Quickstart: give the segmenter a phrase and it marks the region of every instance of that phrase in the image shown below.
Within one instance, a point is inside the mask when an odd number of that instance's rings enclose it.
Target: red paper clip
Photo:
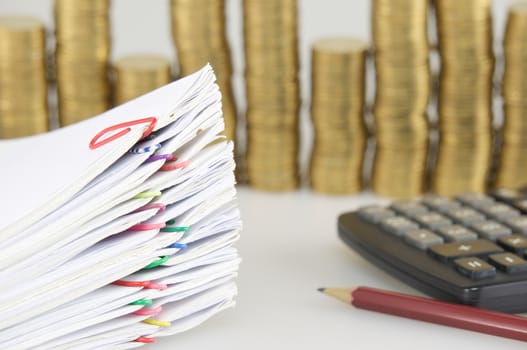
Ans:
[[[177,158],[174,159],[174,160],[166,162],[160,169],[160,171],[169,171],[177,169],[186,167],[189,163],[189,161],[176,162],[177,160]]]
[[[121,286],[132,287],[146,287],[152,282],[150,281],[132,281],[120,280],[116,280],[118,281],[114,281],[112,284]]]
[[[132,313],[135,315],[148,316],[155,315],[162,311],[162,306],[159,306],[155,308],[144,308],[137,310]]]
[[[113,125],[104,129],[95,135],[92,139],[89,144],[89,148],[93,150],[102,146],[130,132],[129,126],[131,126],[148,122],[149,124],[145,131],[142,133],[141,139],[147,137],[153,130],[155,126],[157,121],[157,117],[149,117],[135,120],[121,123]],[[122,130],[109,137],[100,140],[105,134],[121,129]]]
[[[136,339],[135,338],[135,342],[150,343],[151,343],[155,342],[155,338],[151,337],[150,337],[141,336]]]

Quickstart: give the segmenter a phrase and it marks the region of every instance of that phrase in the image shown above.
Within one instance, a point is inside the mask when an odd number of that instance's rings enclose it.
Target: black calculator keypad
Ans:
[[[343,240],[367,258],[428,293],[444,299],[450,299],[487,308],[527,313],[527,194],[513,191],[492,194],[478,193],[467,193],[451,198],[434,195],[427,195],[415,200],[395,201],[387,206],[369,206],[339,216],[339,234]]]
[[[507,250],[511,251],[520,256],[525,256],[524,252],[527,250],[527,237],[523,235],[519,234],[514,234],[499,238],[497,242]]]
[[[444,239],[442,237],[427,229],[416,229],[407,232],[404,236],[405,241],[410,244],[422,250],[426,250],[430,247],[443,243]]]
[[[482,239],[475,240],[462,242],[453,242],[430,247],[429,254],[440,261],[447,264],[458,258],[467,257],[478,257],[483,259],[491,254],[503,251],[503,249],[488,240]]]
[[[476,257],[469,257],[467,258],[461,258],[454,260],[455,267],[460,273],[474,280],[479,280],[483,279],[492,278],[496,276],[496,268],[485,261]]]
[[[467,241],[474,240],[478,238],[477,234],[470,228],[462,225],[456,224],[448,226],[439,228],[437,232],[448,242],[455,241]]]
[[[489,260],[500,269],[510,274],[523,273],[527,272],[527,261],[514,254],[510,253],[499,253],[497,254],[493,254],[489,256]]]

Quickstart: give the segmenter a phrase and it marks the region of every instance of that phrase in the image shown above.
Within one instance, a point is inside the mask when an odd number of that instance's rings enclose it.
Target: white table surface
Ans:
[[[442,349],[500,349],[526,349],[526,344],[518,341],[357,309],[318,292],[317,288],[323,286],[341,286],[346,287],[362,285],[416,294],[420,293],[398,281],[366,261],[344,245],[337,237],[336,220],[338,214],[377,200],[370,195],[334,197],[315,194],[307,189],[281,194],[260,192],[240,186],[238,195],[244,226],[241,238],[237,245],[243,260],[237,281],[239,292],[236,307],[224,311],[197,327],[181,334],[161,339],[143,348],[160,350],[179,349],[251,349],[318,349],[342,348],[355,349]]]

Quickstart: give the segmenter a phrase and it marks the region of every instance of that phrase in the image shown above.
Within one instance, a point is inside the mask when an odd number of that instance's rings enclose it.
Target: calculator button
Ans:
[[[395,211],[401,214],[412,217],[421,214],[428,212],[428,208],[425,206],[416,201],[396,201],[389,207]]]
[[[512,234],[514,235],[505,236],[498,239],[498,243],[505,248],[505,249],[516,253],[516,254],[523,255],[523,251],[527,248],[527,237],[523,236],[524,235]]]
[[[521,191],[514,189],[498,189],[494,191],[493,190],[492,195],[504,201],[509,202],[513,200],[519,199],[524,197],[525,196]]]
[[[451,225],[452,221],[447,217],[438,213],[432,212],[416,215],[414,219],[419,223],[424,226],[432,230],[438,229],[438,228]]]
[[[496,203],[490,205],[481,207],[480,210],[487,215],[495,219],[500,221],[511,218],[518,217],[520,216],[520,212],[513,208],[508,205],[501,203]]]
[[[491,197],[482,193],[465,193],[457,196],[456,199],[463,203],[472,207],[479,208],[490,205],[496,202],[495,201],[492,197]]]
[[[489,241],[484,239],[478,239],[478,240],[463,242],[453,242],[440,245],[436,245],[429,248],[428,253],[444,263],[449,263],[454,260],[459,258],[472,256],[479,257],[503,251],[503,249]]]
[[[407,243],[420,249],[425,251],[429,247],[435,245],[443,243],[443,238],[429,230],[425,229],[419,229],[417,230],[409,231],[404,234],[404,238]]]
[[[482,279],[495,277],[496,273],[496,268],[484,261],[476,257],[469,257],[467,258],[462,258],[454,260],[454,265],[457,271],[473,280],[478,280]]]
[[[478,238],[477,234],[473,231],[461,225],[450,225],[452,226],[447,226],[439,228],[436,232],[440,234],[447,242],[451,242],[456,241],[458,242],[463,241],[474,240]]]
[[[437,195],[425,195],[422,200],[422,203],[429,207],[433,209],[441,212],[445,212],[455,208],[460,208],[461,204],[455,200],[445,197]]]
[[[522,199],[514,202],[514,206],[520,210],[524,212],[527,212],[527,199]]]
[[[486,221],[475,223],[471,225],[472,229],[478,233],[482,238],[486,238],[490,240],[494,241],[503,236],[512,234],[511,229],[495,221],[491,220],[486,220]]]
[[[522,234],[527,235],[527,216],[523,215],[520,216],[511,218],[510,218],[503,220],[504,224],[511,228],[514,233],[518,233]]]
[[[489,256],[489,261],[498,267],[499,269],[504,271],[509,274],[513,274],[527,272],[527,261],[514,254],[510,253],[500,253],[498,254],[493,254]]]
[[[401,236],[408,232],[413,230],[418,229],[418,225],[414,222],[404,217],[400,216],[396,216],[394,217],[386,218],[381,221],[381,225],[385,228],[386,231],[397,236]]]
[[[373,205],[372,206],[368,206],[358,209],[358,213],[361,217],[370,222],[377,223],[381,222],[385,218],[393,217],[397,214],[391,210],[381,206]]]
[[[458,208],[449,210],[446,214],[455,221],[460,223],[464,225],[469,225],[478,222],[485,221],[486,219],[484,215],[477,211],[473,209],[467,207]]]

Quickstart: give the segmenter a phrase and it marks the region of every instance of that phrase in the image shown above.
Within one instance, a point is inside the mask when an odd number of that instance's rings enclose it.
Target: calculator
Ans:
[[[338,232],[341,239],[366,259],[406,283],[434,298],[495,310],[513,313],[527,312],[527,194],[523,191],[501,189],[490,193],[465,193],[451,198],[437,195],[425,195],[415,200],[396,200],[387,205],[368,205],[354,211],[341,214],[338,218]]]

